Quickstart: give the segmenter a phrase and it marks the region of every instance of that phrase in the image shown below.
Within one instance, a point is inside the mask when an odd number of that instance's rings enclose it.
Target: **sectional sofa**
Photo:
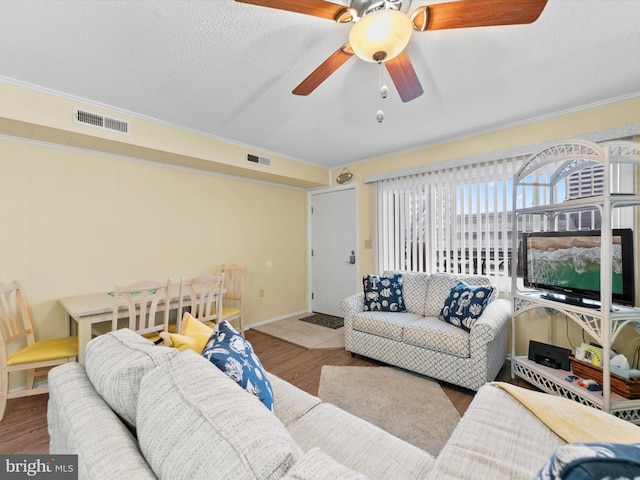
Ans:
[[[202,356],[189,349],[183,351],[154,344],[125,328],[98,337],[88,343],[86,365],[72,363],[54,368],[49,374],[50,390],[48,421],[51,454],[77,454],[80,479],[256,479],[445,479],[532,479],[564,441],[510,394],[491,384],[480,389],[448,442],[436,458],[353,415],[321,400],[272,375],[267,375],[274,393],[273,412]]]

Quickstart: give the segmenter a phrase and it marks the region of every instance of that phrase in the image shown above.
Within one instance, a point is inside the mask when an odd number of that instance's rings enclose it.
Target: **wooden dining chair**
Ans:
[[[36,341],[32,318],[24,293],[18,282],[0,285],[0,421],[4,416],[7,399],[47,393],[48,387],[34,388],[36,377],[46,375],[51,367],[73,361],[78,357],[78,337],[66,337]],[[9,392],[9,374],[17,371],[26,371],[26,389]],[[13,345],[22,345],[17,348]]]
[[[224,273],[220,275],[204,275],[192,278],[181,278],[179,298],[178,315],[177,321],[180,322],[185,308],[184,302],[184,298],[188,296],[189,302],[188,310],[192,317],[206,324],[212,328],[219,322],[222,317],[222,302],[226,279]],[[182,333],[182,326],[179,322],[178,327],[178,333]]]
[[[226,291],[223,299],[222,314],[222,320],[230,321],[238,319],[238,331],[244,336],[243,324],[244,314],[243,294],[247,269],[246,265],[240,265],[236,264],[228,265],[223,264],[220,270],[225,276],[225,285]]]
[[[112,330],[117,330],[122,323],[118,321],[125,318],[127,327],[154,342],[160,341],[159,331],[168,331],[169,324],[171,279],[165,282],[149,281],[140,281],[124,287],[116,283],[113,294],[114,298],[112,325]],[[162,321],[157,321],[160,314]]]

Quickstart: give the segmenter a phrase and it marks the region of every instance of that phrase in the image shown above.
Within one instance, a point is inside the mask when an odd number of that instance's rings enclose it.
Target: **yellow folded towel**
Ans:
[[[595,408],[586,406],[566,398],[526,389],[502,382],[492,382],[491,385],[502,389],[509,393],[533,413],[554,432],[568,443],[602,442],[621,443],[640,443],[640,427]]]

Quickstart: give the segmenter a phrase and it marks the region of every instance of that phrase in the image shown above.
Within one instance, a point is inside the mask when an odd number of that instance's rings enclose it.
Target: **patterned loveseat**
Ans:
[[[491,284],[487,277],[443,274],[430,274],[407,272],[385,272],[385,276],[401,273],[405,312],[381,311],[365,311],[365,294],[362,292],[342,300],[341,307],[345,316],[345,349],[353,354],[361,355],[476,391],[487,382],[494,380],[505,361],[507,352],[507,325],[510,318],[510,303],[504,299],[494,299],[488,303],[469,331],[439,319],[440,313],[451,293],[451,289],[461,281],[471,287]]]

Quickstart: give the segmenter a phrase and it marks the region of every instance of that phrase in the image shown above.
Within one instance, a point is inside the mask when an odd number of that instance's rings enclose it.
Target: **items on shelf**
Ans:
[[[578,381],[578,385],[579,385],[591,391],[598,391],[602,390],[602,388],[598,383],[593,380],[584,380],[582,379]]]
[[[631,366],[627,358],[623,354],[618,354],[611,358],[610,363],[610,371],[615,374],[628,379],[635,378],[640,378],[640,370],[631,368]]]
[[[612,372],[609,373],[610,383],[610,390],[627,399],[635,399],[640,398],[640,377],[630,379],[619,376]],[[571,361],[572,373],[580,379],[588,379],[593,380],[600,385],[603,385],[603,369],[583,361],[578,360],[572,356]]]
[[[585,343],[582,343],[581,347],[577,348],[575,358],[578,360],[584,361],[598,367],[602,366],[602,348],[597,346]]]

